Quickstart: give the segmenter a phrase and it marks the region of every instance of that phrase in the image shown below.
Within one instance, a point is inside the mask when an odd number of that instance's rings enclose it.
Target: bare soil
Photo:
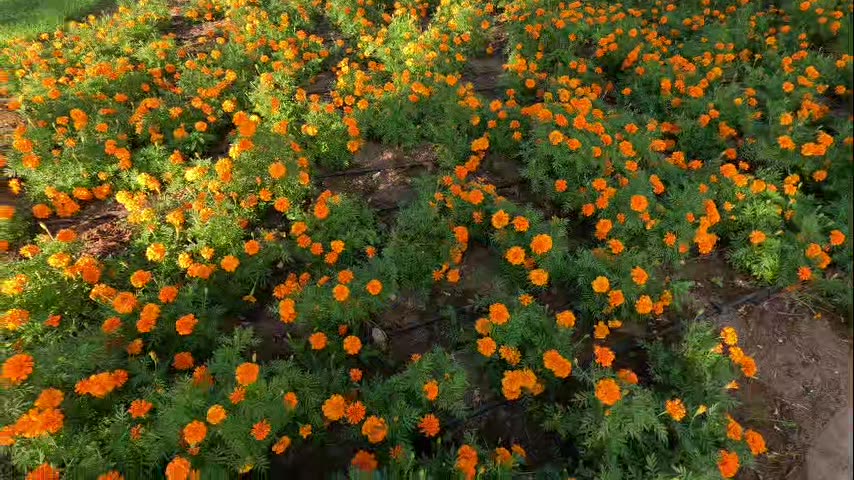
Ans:
[[[253,353],[257,356],[258,360],[264,362],[282,358],[287,358],[291,352],[287,337],[289,332],[289,325],[284,324],[278,317],[265,306],[272,304],[272,300],[265,302],[259,300],[256,305],[260,305],[240,318],[232,325],[227,326],[225,331],[230,331],[236,327],[251,327],[261,342]]]
[[[187,0],[170,0],[169,5],[170,22],[168,30],[170,35],[173,35],[181,46],[192,48],[198,44],[199,38],[204,37],[213,38],[214,34],[225,24],[221,21],[207,21],[195,23],[183,16],[183,6],[189,3]]]
[[[15,112],[6,110],[6,106],[4,101],[0,98],[0,145],[5,145],[4,137],[11,134],[11,133],[21,122],[21,117]]]
[[[493,49],[493,53],[484,57],[470,59],[467,66],[466,71],[464,71],[462,81],[472,83],[476,92],[480,93],[490,99],[496,99],[502,97],[502,89],[499,80],[504,71],[503,67],[508,58],[505,50],[507,41],[506,34],[499,28],[494,32],[490,45]]]
[[[506,60],[503,55],[496,54],[487,57],[471,59],[467,66],[467,70],[463,76],[463,82],[470,82],[473,84],[475,91],[491,99],[499,98],[502,94],[499,82],[499,78],[503,72],[503,66]]]
[[[347,170],[322,175],[322,186],[336,192],[345,193],[362,198],[372,207],[381,211],[395,210],[401,203],[414,198],[413,179],[434,169],[437,155],[429,146],[423,146],[406,153],[399,149],[368,141],[355,156],[352,167]]]
[[[133,230],[125,220],[128,212],[120,205],[113,201],[98,201],[83,206],[80,213],[72,218],[63,218],[53,217],[42,222],[51,234],[55,234],[59,230],[65,228],[74,230],[83,244],[82,253],[99,258],[103,258],[121,253],[130,242],[133,236]]]

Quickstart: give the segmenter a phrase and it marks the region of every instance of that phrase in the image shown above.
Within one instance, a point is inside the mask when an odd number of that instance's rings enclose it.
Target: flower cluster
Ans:
[[[720,256],[761,283],[812,291],[844,306],[851,277],[850,185],[854,131],[837,106],[851,102],[853,55],[838,41],[851,30],[850,5],[834,0],[806,1],[783,7],[742,0],[610,4],[551,0],[258,1],[254,0],[121,1],[117,9],[31,38],[14,39],[0,49],[0,107],[18,121],[0,151],[14,205],[0,204],[0,333],[0,401],[0,443],[29,478],[87,477],[95,464],[104,480],[150,475],[154,468],[170,480],[245,474],[300,460],[303,452],[336,443],[325,470],[348,464],[354,475],[489,478],[542,467],[519,443],[497,443],[469,418],[510,407],[530,425],[585,449],[554,463],[582,478],[732,477],[769,449],[760,433],[737,423],[732,392],[761,372],[736,330],[688,319],[684,301],[691,284],[681,268],[698,257]],[[361,188],[384,179],[402,180],[400,206],[376,208],[376,197],[399,193],[397,184],[368,195]],[[416,165],[387,163],[378,147],[428,158]],[[108,254],[94,247],[116,227],[132,233]],[[650,325],[679,327],[665,340]],[[342,174],[358,180],[331,187]]]

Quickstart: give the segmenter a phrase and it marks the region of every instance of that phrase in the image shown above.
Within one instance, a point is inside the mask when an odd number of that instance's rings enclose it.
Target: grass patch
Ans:
[[[0,0],[0,41],[4,41],[21,36],[33,36],[46,31],[51,31],[68,20],[79,19],[115,3],[115,0]]]

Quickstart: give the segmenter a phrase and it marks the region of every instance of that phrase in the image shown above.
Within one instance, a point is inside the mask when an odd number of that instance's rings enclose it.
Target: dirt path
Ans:
[[[754,356],[760,371],[756,380],[743,382],[738,395],[743,405],[735,416],[741,423],[764,433],[770,453],[761,459],[757,471],[746,474],[743,478],[801,480],[839,480],[852,478],[852,450],[852,345],[850,328],[842,317],[831,312],[820,311],[796,293],[780,292],[757,304],[746,304],[734,309],[727,309],[711,318],[718,326],[734,326],[746,351]],[[713,305],[725,305],[755,289],[750,280],[729,269],[719,257],[696,260],[686,267],[689,277],[697,281],[694,310],[714,311]]]

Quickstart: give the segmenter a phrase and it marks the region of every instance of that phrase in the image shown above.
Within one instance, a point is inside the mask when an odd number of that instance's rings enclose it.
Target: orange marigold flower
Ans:
[[[439,384],[434,380],[430,380],[423,386],[423,390],[425,397],[431,402],[436,400],[438,396],[439,392]]]
[[[635,310],[640,314],[645,315],[651,313],[654,306],[651,298],[647,295],[642,295],[635,304]]]
[[[764,437],[759,433],[755,431],[749,429],[745,431],[744,438],[750,449],[753,456],[757,456],[765,453],[768,451],[765,442]]]
[[[260,251],[261,247],[259,242],[255,240],[248,240],[244,245],[244,250],[248,255],[252,256],[256,254]]]
[[[371,295],[375,296],[379,295],[382,291],[383,287],[382,283],[376,279],[372,279],[366,284],[366,289]]]
[[[550,235],[544,234],[539,234],[534,237],[531,242],[530,246],[531,250],[534,254],[541,255],[549,252],[552,248],[553,243]]]
[[[184,441],[191,446],[194,446],[204,441],[207,433],[207,427],[202,421],[194,420],[185,426],[182,431]]]
[[[147,271],[141,270],[137,270],[130,276],[130,281],[133,286],[138,289],[142,288],[150,282],[152,278],[152,273]]]
[[[164,286],[160,291],[158,297],[161,302],[166,304],[174,302],[177,297],[178,293],[178,288],[173,286]]]
[[[762,244],[766,239],[766,235],[763,231],[755,230],[750,233],[749,237],[751,244],[756,245]]]
[[[533,285],[538,286],[544,286],[548,284],[549,276],[548,272],[542,269],[534,269],[529,272],[529,279]]]
[[[610,329],[603,321],[599,321],[594,328],[594,338],[601,340],[605,339],[610,333]]]
[[[728,423],[726,428],[727,432],[727,437],[732,440],[737,441],[741,441],[743,434],[743,429],[741,425],[733,418],[727,414],[728,419]]]
[[[62,229],[57,232],[55,238],[56,240],[63,243],[68,243],[72,242],[77,239],[77,234],[73,230],[69,229]]]
[[[227,272],[233,272],[237,269],[240,264],[239,258],[231,255],[227,255],[221,260],[220,264],[223,269]]]
[[[198,387],[209,388],[213,385],[214,381],[212,375],[210,374],[206,365],[202,365],[195,368],[193,372],[192,381],[194,386]]]
[[[530,225],[529,221],[524,217],[518,216],[513,219],[512,223],[513,223],[515,231],[520,232],[524,232],[528,230]]]
[[[277,180],[282,178],[287,174],[287,170],[286,166],[282,163],[277,161],[271,164],[268,168],[268,172],[272,178]]]
[[[612,307],[617,307],[621,306],[624,302],[625,298],[621,290],[613,290],[608,293],[609,299],[609,305]]]
[[[349,284],[355,277],[352,271],[348,269],[340,271],[337,275],[338,282],[344,285]]]
[[[681,399],[667,400],[665,406],[666,411],[675,421],[680,422],[686,415],[686,409],[684,404]]]
[[[491,218],[491,222],[492,226],[496,229],[502,229],[508,225],[510,221],[509,215],[502,209],[493,214]]]
[[[808,281],[812,278],[813,274],[812,270],[809,267],[805,266],[801,266],[798,270],[798,276],[799,280],[804,281]]]
[[[640,286],[645,285],[649,277],[646,271],[642,268],[638,266],[639,267],[634,267],[631,271],[631,277],[634,283]]]
[[[190,477],[192,467],[190,461],[177,455],[167,466],[165,470],[165,475],[168,480],[188,480]]]
[[[338,284],[333,289],[333,296],[338,302],[342,302],[346,301],[349,297],[350,291],[348,287],[344,285]]]
[[[78,382],[75,387],[75,392],[81,395],[90,395],[96,398],[104,398],[112,391],[123,386],[127,381],[128,377],[128,373],[124,370],[119,369],[112,372],[104,372],[92,375],[89,377]]]
[[[497,325],[502,325],[507,323],[511,317],[509,312],[507,308],[504,304],[500,303],[497,303],[490,305],[489,314],[490,321]]]
[[[282,436],[270,449],[276,454],[282,454],[288,449],[292,442],[290,437],[286,436]]]
[[[469,239],[469,234],[467,228],[464,226],[455,226],[453,230],[455,237],[458,243],[463,244],[467,244]]]
[[[757,372],[757,367],[754,359],[750,356],[744,355],[738,363],[744,375],[750,378],[754,378]]]
[[[101,325],[101,331],[108,335],[111,335],[117,332],[122,326],[122,321],[117,317],[111,317],[107,319]]]
[[[600,240],[605,240],[613,227],[614,223],[606,218],[604,218],[596,222],[596,238]]]
[[[59,471],[47,463],[43,463],[36,468],[32,471],[27,474],[26,480],[60,480],[60,475]]]
[[[478,333],[478,334],[486,336],[491,332],[492,327],[492,323],[488,319],[484,318],[478,318],[475,323],[475,329]]]
[[[478,462],[478,454],[475,449],[468,445],[462,445],[457,452],[457,459],[454,467],[461,472],[467,480],[473,480],[477,473],[476,467]]]
[[[359,337],[352,335],[346,337],[343,341],[343,347],[345,352],[349,355],[357,355],[360,351],[362,347],[362,343]]]
[[[124,480],[124,477],[116,470],[112,470],[98,476],[96,480]]]
[[[610,368],[615,358],[614,352],[609,348],[596,345],[594,348],[594,354],[596,358],[596,363],[604,367]]]
[[[623,243],[617,239],[612,239],[607,242],[611,250],[612,254],[617,255],[623,252],[625,248]]]
[[[357,401],[349,405],[348,405],[345,411],[345,416],[349,424],[355,425],[361,422],[365,417],[366,413],[366,409],[364,405],[359,401]]]
[[[374,454],[360,449],[353,458],[351,462],[351,465],[360,471],[368,473],[375,471],[377,469],[378,463]]]
[[[127,314],[133,312],[136,308],[138,304],[136,296],[129,292],[120,292],[115,297],[112,302],[113,307],[115,311],[121,314]]]
[[[296,408],[299,402],[297,395],[293,392],[287,392],[283,398],[283,402],[286,408],[292,410]]]
[[[337,421],[344,417],[346,406],[346,401],[342,395],[335,394],[325,401],[322,407],[322,412],[326,418],[332,421]]]
[[[224,407],[217,404],[210,407],[207,412],[206,418],[207,422],[213,425],[218,425],[227,418],[227,413]]]
[[[63,392],[54,388],[49,388],[42,391],[34,403],[35,407],[46,410],[56,408],[60,406],[64,398]]]
[[[181,317],[176,321],[175,326],[176,331],[179,335],[186,336],[192,334],[193,331],[198,322],[194,314],[189,314]]]
[[[505,371],[502,380],[502,392],[506,399],[513,400],[520,398],[523,389],[527,389],[532,392],[537,386],[537,378],[533,371],[529,369],[523,369],[521,370],[513,370]]]
[[[567,378],[572,373],[572,365],[570,361],[565,358],[556,350],[547,350],[543,355],[544,366],[553,372],[556,377],[561,378]]]
[[[153,404],[143,399],[137,399],[132,402],[128,410],[132,418],[145,418],[152,407],[153,409]]]
[[[471,145],[471,151],[476,152],[484,151],[489,148],[489,140],[485,137],[479,137],[473,141]]]
[[[520,265],[524,263],[525,259],[525,253],[524,249],[518,246],[514,246],[509,248],[505,254],[505,259],[510,263],[514,265]]]
[[[313,350],[323,350],[327,345],[327,337],[324,333],[320,332],[316,332],[309,336],[309,342]]]
[[[129,355],[138,355],[142,352],[143,344],[142,339],[138,338],[128,343],[126,350]]]
[[[284,323],[293,323],[297,317],[297,313],[295,307],[295,303],[293,299],[287,298],[279,302],[279,312],[280,320]]]
[[[718,468],[720,473],[723,478],[733,478],[739,470],[739,459],[737,453],[724,450],[720,450],[718,460]]]
[[[477,348],[479,353],[487,357],[491,357],[495,352],[497,348],[497,344],[491,337],[485,337],[477,340]]]
[[[640,213],[646,211],[649,203],[645,196],[639,195],[633,195],[630,200],[630,206],[633,211]]]
[[[365,421],[362,427],[362,434],[365,435],[370,443],[378,443],[384,440],[386,437],[388,430],[385,420],[382,418],[374,416],[370,416]]]
[[[515,347],[504,345],[499,348],[499,356],[510,364],[514,365],[518,364],[521,360],[521,352]]]
[[[166,253],[166,247],[161,243],[153,243],[147,247],[146,252],[146,258],[150,261],[157,262],[161,262],[165,259]]]
[[[188,370],[194,366],[194,360],[190,352],[180,352],[175,354],[173,361],[173,367],[180,371]]]
[[[597,293],[607,293],[610,289],[610,282],[606,277],[602,276],[597,276],[591,284],[594,292]]]
[[[626,369],[622,369],[617,372],[618,378],[622,381],[628,384],[636,385],[638,382],[638,378],[636,374],[632,370]]]
[[[510,451],[503,447],[498,447],[495,451],[496,456],[495,461],[498,465],[505,467],[512,467],[514,460],[512,455]]]
[[[242,386],[248,386],[254,384],[257,380],[259,375],[260,369],[259,365],[251,362],[245,362],[237,367],[235,373],[235,377],[238,384]]]
[[[440,428],[440,423],[439,418],[432,414],[428,414],[422,417],[418,425],[419,429],[425,436],[429,438],[434,437],[439,434]]]
[[[136,325],[138,333],[149,333],[155,328],[157,320],[160,314],[161,310],[159,305],[152,303],[148,303],[143,308],[140,314],[140,317]],[[121,326],[121,321],[117,318],[113,317],[118,321],[118,326]]]
[[[52,210],[48,206],[44,204],[37,204],[32,207],[32,212],[34,217],[38,219],[44,219],[48,218],[52,214]]]
[[[618,384],[612,378],[606,378],[598,381],[595,390],[595,395],[600,402],[607,406],[614,406],[622,397],[622,393]]]
[[[720,337],[726,345],[733,346],[737,345],[738,341],[738,335],[736,331],[733,327],[728,326],[721,329]]]
[[[565,328],[574,328],[576,321],[576,317],[573,312],[569,310],[565,310],[557,313],[556,316],[556,322],[558,326]]]
[[[2,374],[0,378],[8,381],[14,385],[18,385],[27,379],[33,371],[34,367],[34,361],[33,357],[27,354],[18,354],[11,357],[4,362],[2,368]]]
[[[829,241],[832,246],[838,246],[842,245],[845,241],[846,237],[844,233],[839,230],[832,230],[829,235]]]
[[[271,432],[271,426],[267,420],[264,419],[254,424],[251,430],[251,434],[256,440],[261,441],[267,438],[267,437]]]

